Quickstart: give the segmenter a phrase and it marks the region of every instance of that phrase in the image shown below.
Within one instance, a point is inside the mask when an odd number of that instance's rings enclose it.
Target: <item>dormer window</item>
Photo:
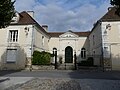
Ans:
[[[11,21],[11,23],[17,23],[19,20],[19,13],[16,12],[14,16]]]

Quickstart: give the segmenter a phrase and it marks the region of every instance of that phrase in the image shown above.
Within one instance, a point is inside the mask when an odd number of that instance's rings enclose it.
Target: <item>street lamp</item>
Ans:
[[[53,52],[55,63],[55,69],[57,69],[57,49],[55,48],[53,48]]]
[[[74,56],[74,60],[75,70],[77,70],[77,64],[76,66],[77,62],[76,59],[77,61],[76,53],[75,51]]]

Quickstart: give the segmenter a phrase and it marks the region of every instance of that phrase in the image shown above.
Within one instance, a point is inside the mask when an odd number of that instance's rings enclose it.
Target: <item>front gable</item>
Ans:
[[[80,37],[78,35],[73,33],[72,31],[67,31],[69,32],[66,32],[60,35],[59,37],[62,38],[75,38],[78,37],[76,38]]]

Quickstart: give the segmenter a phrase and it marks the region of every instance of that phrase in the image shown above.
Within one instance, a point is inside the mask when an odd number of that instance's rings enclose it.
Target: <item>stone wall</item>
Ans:
[[[32,70],[54,70],[56,68],[52,65],[32,65]]]

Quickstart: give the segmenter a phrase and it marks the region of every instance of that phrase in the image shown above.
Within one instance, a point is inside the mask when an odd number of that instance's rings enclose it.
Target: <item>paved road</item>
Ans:
[[[81,89],[82,90],[120,90],[120,72],[114,71],[109,72],[95,71],[78,71],[66,70],[68,71],[64,70],[55,70],[51,71],[31,71],[33,72],[27,71],[0,71],[0,90],[5,90],[5,88],[8,88],[12,86],[21,85],[21,84],[26,82],[30,80],[36,78],[40,78],[38,79],[42,81],[41,82],[46,79],[49,81],[50,80],[56,80],[60,79],[61,81],[61,79],[66,80],[75,80],[80,83]]]
[[[31,71],[33,72],[27,71],[0,71],[0,77],[36,77],[47,78],[45,77],[50,78],[64,78],[79,79],[99,79],[114,80],[120,80],[120,72],[116,71],[109,71],[105,72],[99,71],[80,71],[64,70],[54,70],[50,71]]]

